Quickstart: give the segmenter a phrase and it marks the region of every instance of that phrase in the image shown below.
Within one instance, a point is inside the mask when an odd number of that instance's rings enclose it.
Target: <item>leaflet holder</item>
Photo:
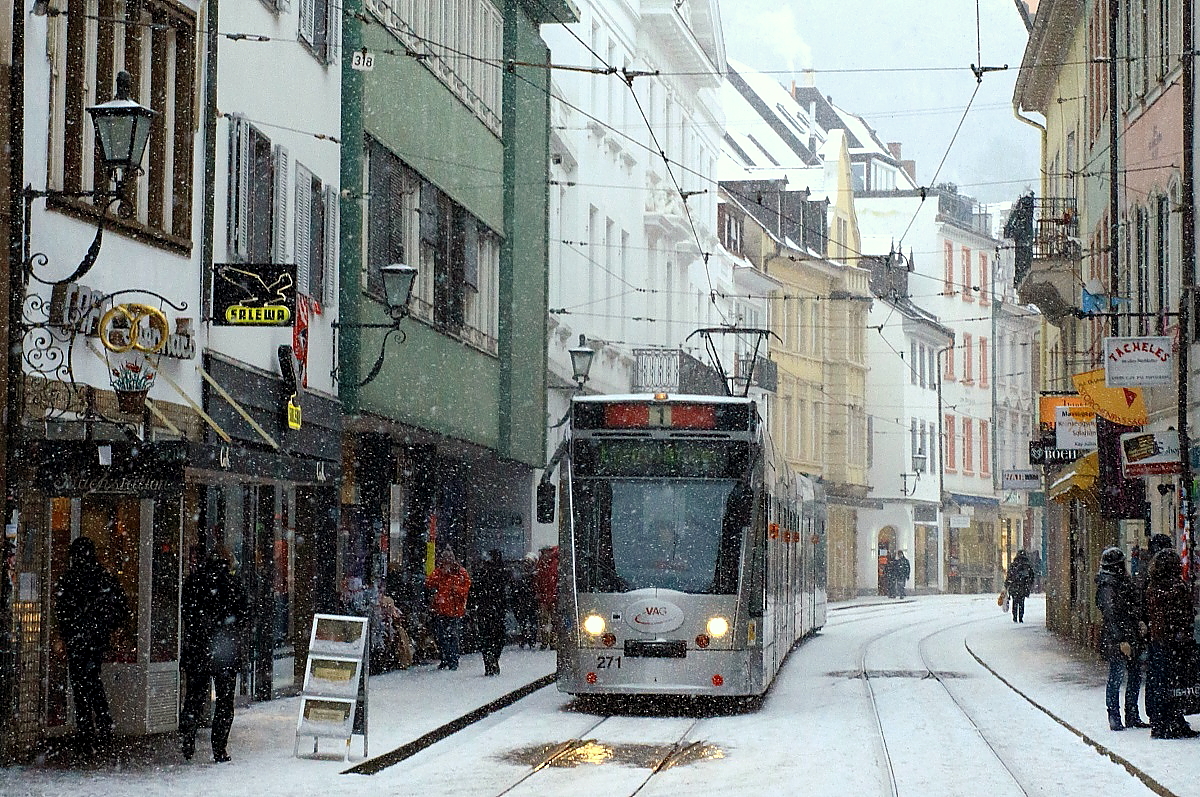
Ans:
[[[368,756],[367,738],[369,650],[367,643],[369,632],[368,618],[362,617],[316,614],[313,619],[293,755],[298,757],[301,738],[313,737],[313,755],[317,755],[320,738],[344,739],[345,743],[343,760],[348,760],[352,738],[356,733],[363,737],[363,758]],[[361,718],[359,723],[358,709],[361,704]]]

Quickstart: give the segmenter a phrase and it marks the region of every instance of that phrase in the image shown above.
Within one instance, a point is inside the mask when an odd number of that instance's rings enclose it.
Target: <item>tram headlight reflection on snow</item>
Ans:
[[[718,616],[714,616],[708,620],[706,628],[707,634],[713,638],[722,638],[729,632],[729,623],[724,617]]]
[[[588,634],[592,636],[598,636],[604,633],[606,626],[605,619],[598,614],[590,614],[584,618],[582,625],[583,630]]]

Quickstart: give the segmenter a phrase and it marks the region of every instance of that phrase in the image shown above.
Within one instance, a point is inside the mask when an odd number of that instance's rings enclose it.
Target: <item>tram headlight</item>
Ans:
[[[714,616],[708,620],[706,630],[709,636],[713,638],[722,638],[729,632],[729,623],[724,617],[718,616]]]
[[[583,630],[588,634],[592,636],[598,636],[604,633],[606,626],[604,618],[598,614],[589,614],[583,621],[582,626]]]

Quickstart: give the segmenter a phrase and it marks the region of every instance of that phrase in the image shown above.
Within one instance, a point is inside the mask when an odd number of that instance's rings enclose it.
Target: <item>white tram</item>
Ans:
[[[573,399],[568,436],[562,449],[563,510],[559,519],[559,595],[557,683],[561,691],[578,695],[661,695],[741,697],[763,695],[795,643],[823,626],[826,614],[825,502],[821,489],[811,478],[791,473],[773,453],[755,402],[749,398],[659,394],[631,396],[580,396]],[[554,488],[547,479],[539,489],[539,520],[549,523],[555,511]]]

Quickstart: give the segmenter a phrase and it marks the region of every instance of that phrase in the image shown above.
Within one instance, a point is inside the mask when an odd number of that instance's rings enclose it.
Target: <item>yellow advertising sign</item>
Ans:
[[[1073,380],[1076,389],[1084,400],[1102,417],[1111,422],[1126,426],[1141,426],[1147,422],[1147,412],[1142,390],[1138,388],[1119,387],[1111,388],[1105,385],[1105,372],[1102,368],[1074,375]]]
[[[287,406],[287,422],[289,429],[298,430],[302,427],[302,411],[300,405],[294,401],[294,397],[289,399]]]
[[[1084,411],[1094,412],[1089,404],[1080,396],[1076,394],[1070,395],[1043,395],[1039,397],[1039,427],[1042,432],[1053,433],[1056,427],[1058,407],[1068,407],[1072,416]],[[1077,420],[1090,420],[1085,416],[1077,416]]]

